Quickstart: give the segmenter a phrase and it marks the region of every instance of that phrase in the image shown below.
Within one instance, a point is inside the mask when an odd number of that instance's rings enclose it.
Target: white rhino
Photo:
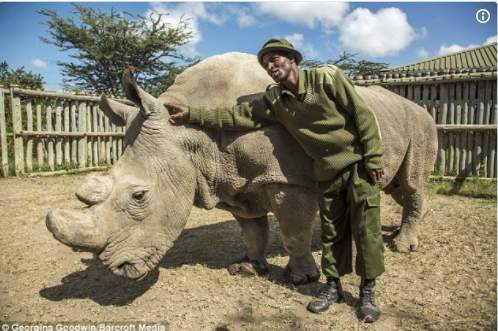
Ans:
[[[169,123],[169,115],[163,104],[167,101],[181,102],[194,106],[219,107],[249,100],[265,89],[271,81],[252,54],[228,53],[209,58],[184,71],[170,88],[157,99],[139,88],[128,71],[123,76],[123,85],[127,96],[137,107],[133,107],[102,97],[100,107],[114,124],[126,126],[124,153],[107,176],[90,176],[75,195],[89,207],[82,209],[58,209],[48,213],[45,223],[56,239],[68,245],[93,250],[114,273],[133,279],[141,279],[155,268],[183,229],[193,205],[204,209],[220,208],[230,211],[241,226],[243,238],[247,247],[247,262],[232,265],[231,271],[244,270],[263,272],[268,269],[265,254],[268,238],[267,214],[272,212],[279,222],[284,245],[289,255],[286,276],[296,284],[317,280],[319,273],[310,250],[313,221],[317,213],[317,189],[312,169],[312,162],[282,126],[274,125],[251,131],[219,131],[194,125],[176,126]],[[423,108],[381,87],[356,88],[376,115],[385,146],[385,176],[381,184],[384,191],[392,195],[403,207],[401,229],[394,242],[398,250],[406,252],[417,248],[417,225],[424,214],[424,188],[435,161],[437,143],[435,123]]]

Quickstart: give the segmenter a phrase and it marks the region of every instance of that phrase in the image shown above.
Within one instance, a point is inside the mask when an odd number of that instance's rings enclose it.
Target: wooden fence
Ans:
[[[0,121],[1,171],[2,176],[26,174],[36,174],[97,169],[112,165],[122,154],[124,133],[122,128],[113,126],[98,108],[99,97],[35,91],[13,88],[0,90]],[[490,75],[451,77],[440,76],[429,79],[423,77],[380,80],[356,81],[360,85],[380,84],[400,95],[412,100],[425,108],[436,121],[439,141],[437,162],[433,174],[441,176],[474,177],[496,178],[496,110],[497,106],[496,93],[496,71]]]
[[[496,91],[497,87],[496,72],[488,73],[455,74],[441,75],[430,77],[400,77],[396,79],[388,79],[360,80],[355,83],[359,85],[366,85],[379,84],[402,96],[412,100],[426,109],[435,120],[438,130],[438,155],[434,171],[435,175],[443,176],[496,178],[496,169],[497,165],[496,154],[496,110],[497,106]]]
[[[98,103],[99,97],[35,91],[16,88],[0,89],[0,118],[1,174],[5,177],[10,175],[54,173],[68,171],[76,171],[106,168],[115,162],[122,155],[124,134],[123,128],[114,126],[109,121],[99,109]]]

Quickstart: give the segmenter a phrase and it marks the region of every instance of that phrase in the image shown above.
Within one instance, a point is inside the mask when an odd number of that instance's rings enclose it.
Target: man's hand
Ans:
[[[189,108],[187,105],[175,103],[165,103],[164,105],[167,109],[170,114],[170,118],[169,120],[171,124],[183,124],[188,122],[190,113]]]
[[[373,169],[371,170],[367,170],[369,176],[374,183],[378,183],[383,177],[384,176],[384,172],[383,169]]]

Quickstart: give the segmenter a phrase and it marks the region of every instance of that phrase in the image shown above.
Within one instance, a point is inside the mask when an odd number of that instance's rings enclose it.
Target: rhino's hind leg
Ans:
[[[288,281],[296,285],[317,281],[320,275],[315,262],[311,253],[311,243],[314,218],[317,212],[317,200],[315,192],[299,187],[279,185],[273,185],[268,191],[272,207],[272,210],[279,222],[283,244],[286,251],[289,255],[289,261],[285,269],[284,274]]]
[[[416,192],[402,192],[402,199],[400,196],[401,192],[398,193],[396,200],[401,204],[403,208],[401,226],[398,235],[394,238],[393,245],[395,250],[405,253],[412,251],[416,251],[418,247],[418,226],[425,213],[425,210],[423,194]]]
[[[247,251],[247,255],[242,259],[231,264],[228,268],[229,274],[255,275],[259,274],[260,275],[268,273],[268,264],[265,257],[268,240],[269,226],[267,216],[263,216],[258,218],[248,219],[235,216],[242,230],[242,235]]]

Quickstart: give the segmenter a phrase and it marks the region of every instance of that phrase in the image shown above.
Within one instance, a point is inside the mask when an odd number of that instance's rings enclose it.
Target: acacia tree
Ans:
[[[35,74],[31,72],[24,69],[24,67],[20,67],[15,69],[10,68],[10,67],[6,61],[2,61],[0,64],[0,85],[7,87],[11,85],[16,85],[22,88],[31,89],[44,89],[44,82],[43,77],[39,74]]]
[[[135,67],[138,73],[137,80],[148,92],[157,95],[165,90],[183,68],[195,60],[181,55],[178,51],[179,47],[185,44],[191,39],[192,35],[188,22],[182,18],[176,26],[164,22],[163,17],[168,14],[153,12],[147,17],[113,10],[108,14],[99,10],[78,5],[74,5],[73,11],[74,17],[65,18],[50,10],[40,10],[40,14],[46,16],[50,38],[40,37],[44,42],[54,45],[62,51],[69,52],[69,56],[75,61],[65,62],[61,61],[57,63],[62,69],[64,85],[73,89],[82,90],[93,93],[109,93],[116,96],[122,94],[120,80],[123,70],[129,66]]]
[[[327,60],[326,62],[322,62],[317,60],[311,60],[303,61],[301,65],[305,67],[312,68],[327,64],[334,65],[338,67],[345,72],[349,76],[365,75],[378,73],[389,68],[387,63],[375,62],[364,60],[357,60],[354,58],[358,55],[356,54],[344,52],[340,54],[338,59]]]

